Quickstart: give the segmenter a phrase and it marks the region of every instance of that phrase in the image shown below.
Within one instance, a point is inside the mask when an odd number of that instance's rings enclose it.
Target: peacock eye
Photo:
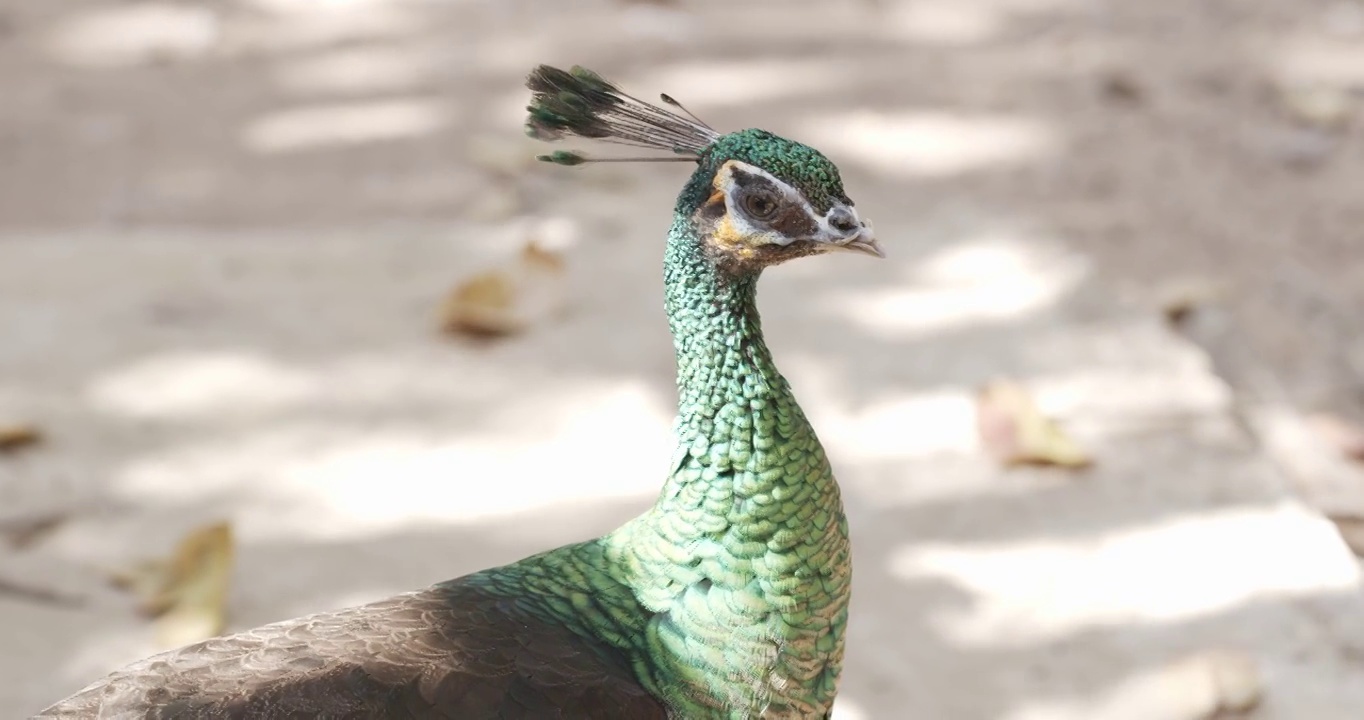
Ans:
[[[743,208],[748,215],[759,220],[768,220],[775,216],[779,205],[774,198],[765,192],[756,192],[747,195],[742,199]]]

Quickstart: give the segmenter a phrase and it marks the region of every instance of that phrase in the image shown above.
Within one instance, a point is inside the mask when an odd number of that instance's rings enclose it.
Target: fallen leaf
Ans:
[[[1197,298],[1184,295],[1178,295],[1164,298],[1161,303],[1161,311],[1167,322],[1172,325],[1180,325],[1190,317],[1200,304]]]
[[[562,257],[557,253],[542,248],[538,243],[531,241],[523,248],[522,259],[528,266],[533,266],[556,273],[562,273],[564,269],[564,262]]]
[[[29,517],[10,518],[0,521],[0,535],[11,548],[18,549],[23,549],[31,545],[58,527],[68,519],[69,515],[63,512]]]
[[[1018,383],[1007,380],[998,380],[988,384],[979,390],[976,397],[977,427],[982,444],[988,453],[1005,465],[1034,464],[1078,468],[1091,464],[1092,460],[1054,421],[1042,415],[1027,390]]]
[[[1105,74],[1100,83],[1100,92],[1104,98],[1121,103],[1135,105],[1141,103],[1145,98],[1145,89],[1132,75],[1124,71],[1116,70]]]
[[[172,556],[163,560],[148,560],[111,574],[110,581],[140,598],[140,611],[155,618],[157,641],[162,647],[177,647],[216,636],[224,630],[226,617],[226,603],[234,556],[231,526],[226,522],[218,522],[193,530],[181,540]]]
[[[29,424],[17,423],[5,425],[0,424],[0,454],[14,453],[41,443],[43,439],[41,431]]]
[[[162,590],[165,584],[170,562],[166,559],[142,560],[129,566],[110,570],[108,576],[110,584],[133,595],[140,600],[139,609],[143,614],[154,617],[164,612],[167,608]]]
[[[1364,463],[1364,428],[1343,418],[1327,413],[1321,413],[1312,416],[1307,420],[1320,437],[1334,449],[1338,450],[1344,457]]]
[[[532,240],[526,244],[518,257],[504,265],[470,277],[453,290],[440,308],[440,328],[446,332],[482,337],[497,337],[523,332],[532,325],[562,311],[565,304],[565,269],[563,257]]]
[[[1167,283],[1158,293],[1161,313],[1169,324],[1177,326],[1184,322],[1201,307],[1211,304],[1221,299],[1226,294],[1226,288],[1219,283],[1205,278],[1186,278]]]

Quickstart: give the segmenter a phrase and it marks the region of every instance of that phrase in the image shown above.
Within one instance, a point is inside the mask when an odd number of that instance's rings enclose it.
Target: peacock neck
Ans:
[[[733,275],[721,271],[706,257],[702,244],[691,237],[690,227],[681,221],[673,227],[665,258],[665,307],[676,353],[677,367],[678,411],[676,428],[678,463],[685,462],[684,452],[718,467],[733,466],[720,451],[730,448],[741,453],[752,430],[752,414],[776,412],[779,406],[795,406],[795,401],[775,365],[763,337],[756,301],[757,274]],[[737,446],[720,447],[737,441]],[[676,474],[669,481],[681,480]]]
[[[841,663],[850,577],[847,531],[838,490],[824,451],[764,344],[756,303],[756,275],[737,275],[715,266],[688,220],[680,217],[671,231],[665,259],[666,307],[676,349],[678,393],[677,448],[663,491],[652,509],[603,540],[614,565],[622,569],[641,606],[656,614],[649,629],[651,666],[667,670],[656,677],[665,696],[701,717],[705,708],[738,708],[736,717],[819,717],[832,701]]]
[[[672,228],[665,257],[665,307],[676,350],[678,401],[675,460],[660,503],[667,505],[691,486],[702,487],[712,498],[733,490],[730,506],[710,505],[715,525],[722,515],[727,524],[799,511],[799,506],[781,501],[792,497],[781,486],[819,497],[837,493],[823,450],[765,343],[756,302],[757,272],[735,274],[716,266],[688,221],[679,218]],[[778,477],[786,469],[788,453],[813,465],[817,473]],[[778,496],[770,503],[763,503],[774,490]]]

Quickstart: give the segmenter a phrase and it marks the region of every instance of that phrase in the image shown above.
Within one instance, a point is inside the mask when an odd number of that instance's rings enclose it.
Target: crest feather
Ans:
[[[540,140],[555,141],[569,135],[643,148],[667,151],[683,157],[669,158],[640,158],[651,160],[694,160],[721,135],[694,117],[684,117],[629,95],[593,71],[576,65],[568,71],[542,64],[531,72],[526,83],[532,94],[526,126],[527,135]],[[541,158],[551,162],[568,165],[592,161],[578,154],[561,151]],[[674,99],[664,95],[663,102],[686,111]]]

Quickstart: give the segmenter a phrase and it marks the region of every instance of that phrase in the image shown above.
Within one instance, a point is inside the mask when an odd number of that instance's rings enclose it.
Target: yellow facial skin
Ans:
[[[739,259],[746,260],[754,256],[756,247],[763,243],[760,237],[742,232],[735,224],[726,207],[726,198],[733,186],[731,171],[733,160],[722,165],[712,182],[713,192],[705,204],[705,208],[714,208],[720,215],[707,239],[718,249]]]

